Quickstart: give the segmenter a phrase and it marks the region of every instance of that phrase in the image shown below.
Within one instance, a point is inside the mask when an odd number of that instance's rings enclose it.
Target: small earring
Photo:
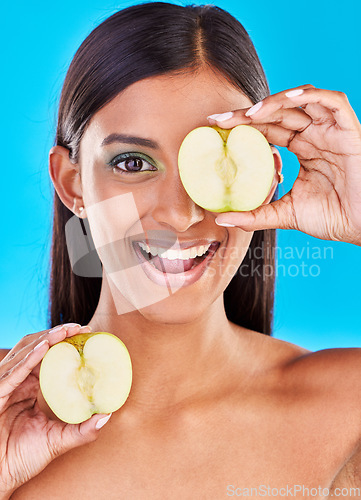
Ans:
[[[281,173],[279,173],[279,184],[283,183],[284,179],[284,175]]]
[[[79,212],[82,212],[84,210],[84,206],[80,206],[79,208]]]

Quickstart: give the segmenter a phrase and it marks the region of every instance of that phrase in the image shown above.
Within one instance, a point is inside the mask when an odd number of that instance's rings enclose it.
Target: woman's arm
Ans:
[[[301,87],[271,95],[250,109],[235,110],[231,118],[224,121],[209,120],[223,128],[231,128],[240,124],[248,124],[260,130],[270,143],[286,147],[297,156],[300,164],[299,173],[291,190],[278,200],[248,212],[222,214],[217,217],[217,223],[227,222],[249,231],[272,228],[295,229],[321,239],[340,241],[361,245],[361,125],[346,96],[341,92],[318,89],[309,84]]]

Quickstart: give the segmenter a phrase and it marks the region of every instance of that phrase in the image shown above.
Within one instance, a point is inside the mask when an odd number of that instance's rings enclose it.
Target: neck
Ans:
[[[115,310],[114,305],[107,281],[103,279],[102,292],[96,312],[89,324],[94,331],[107,331],[116,335],[124,342],[130,354],[133,368],[133,383],[127,406],[145,413],[153,413],[169,411],[220,388],[220,384],[227,382],[230,372],[230,367],[241,364],[241,354],[245,355],[244,349],[249,337],[245,330],[229,322],[224,311],[223,296],[219,297],[203,314],[186,322],[178,323],[166,323],[146,317],[141,311],[135,310],[122,314]]]

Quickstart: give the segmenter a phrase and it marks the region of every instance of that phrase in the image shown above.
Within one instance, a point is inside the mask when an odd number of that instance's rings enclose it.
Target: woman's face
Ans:
[[[207,115],[251,106],[252,102],[225,79],[208,68],[193,74],[189,72],[181,75],[166,75],[147,78],[132,84],[94,115],[81,141],[79,162],[83,200],[95,245],[110,283],[118,314],[136,309],[147,318],[167,323],[185,323],[198,317],[215,301],[222,298],[222,294],[244,257],[253,234],[238,229],[217,226],[215,220],[216,214],[200,208],[187,194],[180,180],[177,161],[179,148],[185,136],[194,128],[208,125]],[[168,248],[173,248],[176,259],[163,259],[157,256]],[[193,251],[204,252],[210,247],[204,257],[191,258]],[[156,254],[151,261],[146,244]]]

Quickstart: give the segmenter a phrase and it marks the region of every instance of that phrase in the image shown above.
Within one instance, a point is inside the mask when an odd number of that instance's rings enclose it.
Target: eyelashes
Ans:
[[[108,163],[115,173],[119,173],[123,175],[130,175],[142,172],[156,171],[159,170],[155,167],[150,159],[138,153],[123,153],[118,155]]]

